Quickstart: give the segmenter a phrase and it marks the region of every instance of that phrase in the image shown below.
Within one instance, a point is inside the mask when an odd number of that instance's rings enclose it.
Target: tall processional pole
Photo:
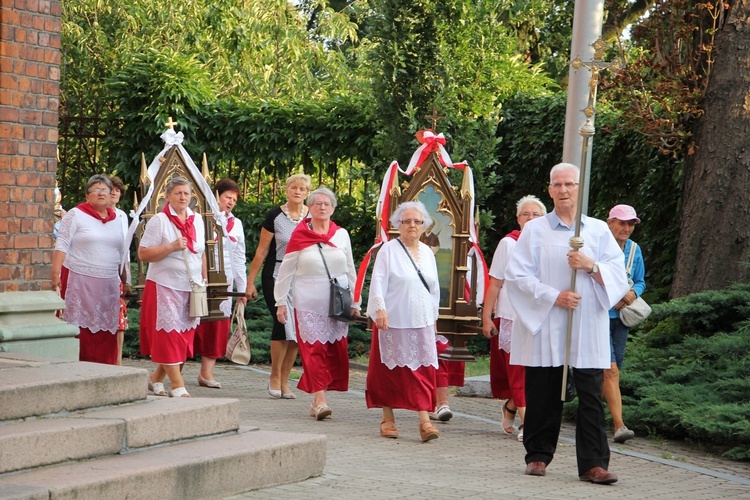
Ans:
[[[580,234],[582,216],[588,196],[591,140],[595,133],[594,120],[596,99],[599,80],[601,70],[609,68],[618,69],[618,61],[606,62],[602,60],[606,44],[599,38],[592,45],[595,54],[591,61],[582,61],[578,55],[571,63],[572,68],[577,70],[582,67],[587,69],[591,73],[588,85],[588,94],[586,106],[583,110],[585,121],[579,129],[579,134],[582,140],[580,158],[579,195],[577,200],[576,217],[574,235],[568,242],[575,252],[584,246],[584,241]],[[563,367],[563,375],[561,391],[561,400],[565,402],[573,322],[574,309],[568,309],[568,319],[566,335],[565,360]],[[577,269],[572,269],[570,290],[575,291],[576,287]]]

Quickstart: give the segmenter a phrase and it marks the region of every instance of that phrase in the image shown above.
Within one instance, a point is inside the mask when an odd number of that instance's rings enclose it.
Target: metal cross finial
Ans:
[[[428,120],[431,120],[432,124],[432,128],[431,129],[432,131],[436,131],[436,126],[438,121],[445,120],[445,117],[440,116],[439,117],[438,112],[436,107],[433,107],[433,113],[430,115],[425,115],[424,118]]]
[[[589,122],[596,113],[595,105],[598,86],[600,78],[600,71],[608,69],[615,71],[621,68],[618,59],[610,62],[604,61],[602,59],[605,50],[608,46],[600,37],[591,45],[594,49],[594,58],[590,61],[582,61],[579,55],[570,64],[576,71],[582,67],[588,69],[591,73],[591,78],[589,82],[589,93],[587,106],[583,111]]]
[[[174,130],[174,126],[179,124],[177,122],[173,122],[171,116],[167,118],[169,119],[168,120],[165,124],[170,130]]]

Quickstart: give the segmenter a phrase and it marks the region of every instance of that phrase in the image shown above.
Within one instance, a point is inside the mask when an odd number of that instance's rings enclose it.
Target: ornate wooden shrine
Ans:
[[[473,357],[466,348],[468,338],[481,332],[481,319],[477,302],[477,293],[484,293],[478,286],[478,274],[483,271],[477,260],[482,257],[471,253],[471,234],[473,198],[472,176],[464,171],[461,189],[451,185],[447,173],[449,168],[441,163],[438,150],[433,152],[419,165],[414,168],[411,180],[403,182],[400,187],[395,181],[388,194],[390,200],[388,213],[382,213],[376,225],[379,229],[384,221],[388,226],[389,238],[398,237],[398,229],[390,226],[388,220],[399,204],[410,201],[419,201],[423,203],[433,220],[433,224],[425,230],[421,240],[433,249],[437,263],[440,286],[440,302],[437,332],[449,339],[450,347],[440,358],[453,361],[474,361]]]
[[[164,208],[166,201],[165,185],[171,178],[182,177],[188,180],[191,186],[192,197],[189,206],[195,213],[203,218],[206,238],[205,251],[208,267],[208,294],[209,315],[202,320],[226,319],[219,307],[220,303],[226,299],[228,285],[225,274],[223,258],[216,258],[223,255],[223,227],[216,222],[214,207],[218,207],[215,196],[208,187],[211,181],[205,154],[203,156],[202,171],[198,171],[193,162],[182,147],[180,134],[180,141],[168,147],[158,156],[158,162],[147,168],[144,155],[142,155],[140,186],[141,200],[145,200],[146,206],[140,211],[137,196],[134,205],[135,212],[141,215],[133,236],[137,247],[145,229],[146,223]],[[137,284],[134,288],[140,302],[145,284],[148,264],[139,260],[136,251],[137,275]],[[170,117],[166,125],[170,128],[162,138],[171,131],[174,137],[173,123]],[[214,239],[216,233],[219,237]]]

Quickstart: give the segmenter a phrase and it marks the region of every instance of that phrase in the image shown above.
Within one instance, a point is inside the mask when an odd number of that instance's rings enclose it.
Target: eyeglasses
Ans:
[[[569,182],[561,183],[557,182],[551,184],[551,187],[556,190],[562,189],[563,185],[566,189],[571,190],[575,187],[580,183]]]
[[[332,203],[328,202],[314,202],[313,205],[317,207],[321,207],[328,208],[332,206]]]
[[[535,218],[541,217],[543,215],[539,212],[522,212],[520,215],[521,217],[530,218],[532,217]]]
[[[111,193],[111,190],[108,188],[94,188],[90,190],[89,189],[89,194],[102,194],[106,195]]]
[[[424,224],[424,220],[414,219],[407,219],[405,220],[401,220],[400,223],[406,225],[411,225],[413,224],[417,226],[420,226]]]

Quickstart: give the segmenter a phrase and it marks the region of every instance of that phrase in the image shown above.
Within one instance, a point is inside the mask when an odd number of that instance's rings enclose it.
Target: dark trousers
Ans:
[[[526,450],[526,463],[538,461],[548,464],[552,461],[558,440],[562,418],[563,401],[561,401],[562,367],[526,367],[526,413],[524,421],[524,446]],[[606,432],[604,411],[601,398],[603,369],[575,369],[574,377],[578,400],[578,411],[576,425],[576,450],[579,476],[596,466],[608,469],[610,454]]]

